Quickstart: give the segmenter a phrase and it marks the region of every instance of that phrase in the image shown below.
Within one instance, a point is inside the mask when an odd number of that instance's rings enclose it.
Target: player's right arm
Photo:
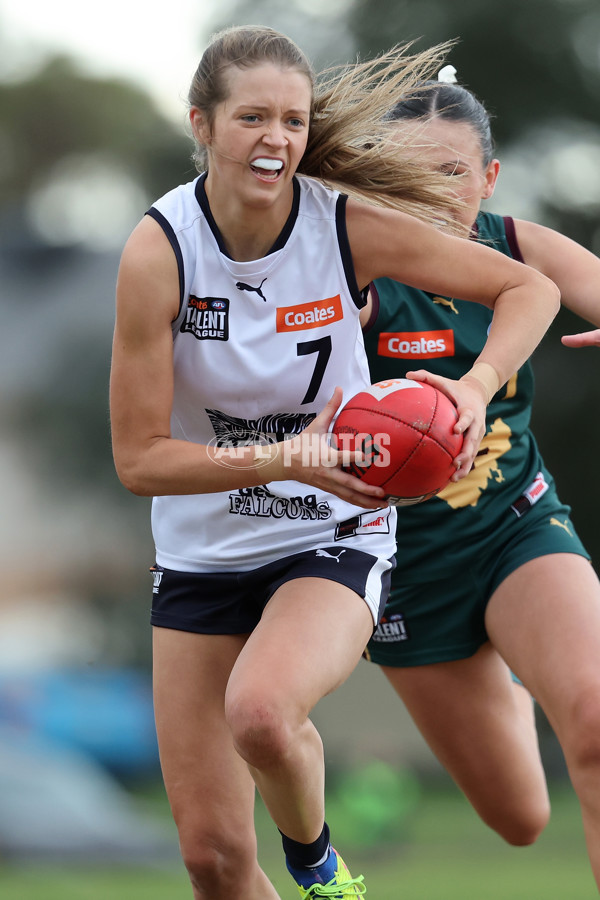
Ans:
[[[214,462],[215,448],[172,438],[170,426],[174,382],[172,321],[177,317],[179,306],[179,280],[175,255],[162,229],[151,217],[145,217],[134,230],[123,251],[117,282],[116,316],[111,370],[110,403],[113,452],[117,474],[126,488],[140,496],[152,496],[203,493],[263,485],[266,481],[297,480],[336,494],[349,502],[369,508],[382,506],[383,492],[342,471],[335,451],[328,451],[326,465],[302,453],[301,439],[284,456],[281,445],[273,445],[272,461],[264,463],[264,447],[259,447],[260,465],[256,464],[256,446],[238,449],[225,466]],[[327,429],[342,399],[340,390],[304,433],[322,433],[325,450]]]

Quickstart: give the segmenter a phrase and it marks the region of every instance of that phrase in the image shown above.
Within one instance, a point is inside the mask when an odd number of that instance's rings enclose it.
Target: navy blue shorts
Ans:
[[[172,570],[156,565],[150,569],[154,580],[151,625],[184,631],[209,634],[249,634],[258,623],[269,599],[281,585],[294,579],[305,577],[318,577],[345,585],[365,600],[372,614],[375,626],[382,614],[389,592],[395,560],[379,558],[367,553],[338,545],[302,552],[246,572],[189,573]]]

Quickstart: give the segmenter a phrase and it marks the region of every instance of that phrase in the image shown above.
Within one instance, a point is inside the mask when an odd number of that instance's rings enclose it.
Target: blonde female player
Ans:
[[[492,399],[487,410],[487,429],[472,473],[425,504],[398,511],[398,562],[384,619],[369,644],[368,657],[379,663],[431,747],[486,823],[515,845],[533,842],[549,816],[547,789],[539,755],[531,700],[526,690],[511,681],[508,665],[542,706],[559,739],[581,805],[592,868],[600,884],[600,584],[541,457],[529,427],[533,390],[532,368],[527,362]],[[424,152],[441,172],[460,174],[462,181],[453,188],[464,204],[457,214],[473,244],[477,239],[544,272],[560,286],[564,305],[596,325],[600,324],[600,259],[566,237],[536,224],[481,212],[480,203],[492,195],[498,174],[487,111],[469,91],[457,84],[434,83],[428,90],[398,104],[393,113],[398,136],[417,135]],[[423,335],[432,340],[419,342],[420,363],[439,376],[452,378],[478,357],[490,324],[489,311],[449,295],[417,290],[389,279],[379,279],[372,290],[373,306],[365,337],[373,381],[405,374],[416,365],[411,349]],[[600,342],[600,330],[562,339],[573,347]]]
[[[158,200],[127,241],[119,271],[111,385],[111,413],[115,463],[122,482],[135,494],[153,496],[152,524],[156,547],[153,602],[155,708],[163,775],[196,900],[270,900],[278,895],[257,864],[253,819],[255,784],[281,833],[288,867],[303,898],[351,898],[365,893],[362,876],[354,879],[330,843],[324,816],[324,768],[322,743],[309,718],[312,707],[352,672],[379,618],[393,565],[395,516],[378,488],[370,488],[341,469],[342,458],[328,447],[327,432],[341,401],[370,382],[358,317],[365,287],[382,274],[493,307],[493,327],[476,365],[445,386],[458,405],[465,445],[456,462],[458,479],[470,469],[483,431],[486,401],[532,353],[558,309],[558,290],[548,278],[491,250],[444,234],[405,211],[440,222],[451,206],[438,174],[386,143],[381,119],[393,96],[439,65],[440,50],[409,58],[396,51],[316,83],[305,55],[286,37],[264,27],[239,27],[218,34],[205,51],[190,89],[190,120],[204,173]],[[405,212],[350,199],[308,175],[323,178],[403,208]]]

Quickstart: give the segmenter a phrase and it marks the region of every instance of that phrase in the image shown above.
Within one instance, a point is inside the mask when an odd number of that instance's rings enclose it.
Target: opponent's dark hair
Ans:
[[[478,135],[485,167],[493,160],[495,148],[490,125],[490,115],[479,99],[468,89],[458,84],[433,81],[428,81],[419,92],[398,102],[389,114],[389,120],[421,119],[438,118],[470,124]]]

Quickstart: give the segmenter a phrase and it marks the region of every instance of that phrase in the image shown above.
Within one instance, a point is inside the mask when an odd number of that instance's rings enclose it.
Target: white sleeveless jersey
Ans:
[[[227,255],[206,199],[203,176],[166,194],[148,211],[163,228],[177,256],[182,307],[174,326],[174,398],[171,422],[173,438],[218,446],[279,441],[298,433],[322,410],[337,384],[343,387],[345,402],[370,382],[358,315],[363,302],[357,287],[345,227],[345,197],[308,178],[294,178],[294,203],[289,219],[269,255],[254,261],[236,262]],[[152,524],[157,564],[176,570],[196,572],[249,570],[292,554],[326,545],[348,546],[387,558],[394,554],[395,509],[365,510],[305,484],[289,481],[252,488],[182,496],[163,496],[153,499]]]

